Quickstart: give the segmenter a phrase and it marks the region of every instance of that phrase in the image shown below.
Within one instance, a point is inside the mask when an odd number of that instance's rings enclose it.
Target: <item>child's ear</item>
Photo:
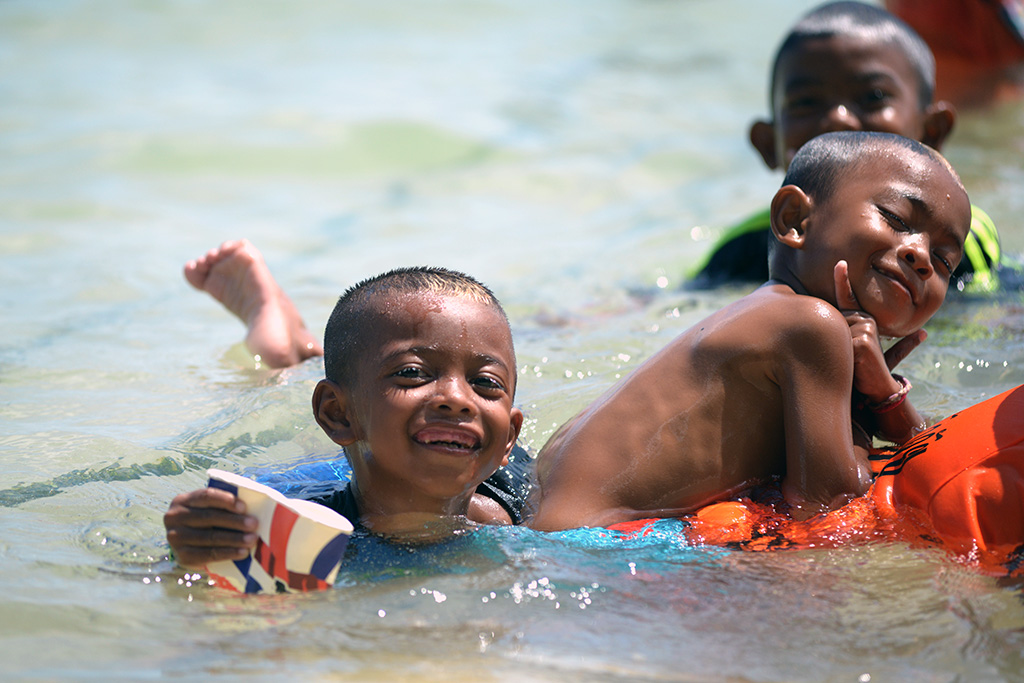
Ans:
[[[936,150],[941,152],[942,146],[954,127],[956,119],[956,111],[952,104],[943,100],[930,104],[925,113],[924,133],[921,141]]]
[[[770,211],[771,225],[771,230],[775,238],[781,243],[795,249],[802,249],[806,236],[806,222],[810,214],[812,200],[802,189],[794,185],[786,185],[779,189],[773,198]]]
[[[350,445],[358,440],[350,417],[348,396],[342,387],[334,381],[323,379],[315,387],[312,398],[312,408],[315,419],[324,432],[336,443],[342,446]]]
[[[770,169],[774,170],[779,167],[775,141],[774,126],[772,122],[763,120],[757,120],[751,126],[749,133],[749,138],[751,143],[760,154],[765,163]]]
[[[511,412],[510,419],[509,437],[506,445],[505,454],[501,464],[502,466],[507,465],[509,456],[518,439],[524,419],[522,411],[517,408],[513,408]]]

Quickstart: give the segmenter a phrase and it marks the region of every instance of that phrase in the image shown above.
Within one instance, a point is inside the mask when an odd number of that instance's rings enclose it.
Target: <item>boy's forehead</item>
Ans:
[[[951,168],[940,158],[927,154],[923,154],[896,144],[885,142],[873,141],[862,147],[852,162],[844,165],[839,173],[840,184],[844,175],[848,179],[855,177],[869,181],[871,185],[886,187],[915,185],[944,176],[952,176]]]
[[[887,161],[895,165],[892,172],[903,176],[930,180],[947,180],[962,187],[958,176],[948,161],[937,152],[922,144],[914,148],[906,147],[895,140],[875,141],[864,149],[863,157],[870,167],[872,162]]]
[[[865,147],[859,161],[849,166],[845,172],[868,181],[873,193],[888,193],[898,195],[918,204],[934,203],[929,210],[936,210],[947,201],[962,202],[969,223],[970,207],[965,189],[951,165],[938,153],[921,153],[898,144],[876,143]]]
[[[418,319],[424,319],[428,316],[437,315],[444,317],[462,317],[487,319],[495,315],[501,317],[501,313],[490,303],[466,293],[428,290],[411,290],[396,292],[388,295],[378,294],[369,303],[376,311],[386,316],[407,314]]]
[[[468,294],[417,290],[395,294],[370,303],[373,309],[369,322],[369,326],[386,335],[403,334],[443,333],[451,337],[479,339],[482,335],[495,334],[503,340],[507,340],[511,352],[511,333],[507,321],[501,311],[491,303]]]
[[[866,32],[804,37],[794,41],[778,56],[775,67],[774,80],[776,91],[784,92],[787,87],[804,75],[821,73],[830,77],[843,76],[862,78],[889,73],[898,73],[909,87],[916,87],[917,75],[911,59],[900,46],[893,42]],[[817,57],[832,58],[827,61],[807,58],[812,54]]]

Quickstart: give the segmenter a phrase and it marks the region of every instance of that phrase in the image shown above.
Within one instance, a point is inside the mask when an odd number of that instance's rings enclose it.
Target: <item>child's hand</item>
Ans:
[[[873,401],[882,401],[900,388],[890,372],[924,340],[926,333],[922,330],[901,339],[887,351],[883,352],[877,329],[877,324],[873,317],[861,310],[848,278],[848,263],[840,260],[834,270],[836,300],[838,307],[850,326],[854,356],[854,390]]]
[[[234,495],[220,489],[204,488],[176,496],[164,516],[164,522],[168,541],[174,553],[176,561],[184,567],[200,568],[210,562],[221,560],[237,560],[243,558],[256,546],[258,519],[245,514],[245,504]]]
[[[839,260],[834,270],[837,305],[850,326],[853,344],[854,360],[854,389],[870,402],[878,404],[906,389],[890,372],[926,338],[926,333],[922,330],[901,339],[883,354],[874,318],[859,309],[859,305],[848,279],[848,263]],[[871,436],[876,435],[894,443],[904,443],[925,428],[924,420],[909,401],[903,401],[894,409],[881,412],[863,411],[865,420],[858,420],[858,424],[868,429],[869,445]]]

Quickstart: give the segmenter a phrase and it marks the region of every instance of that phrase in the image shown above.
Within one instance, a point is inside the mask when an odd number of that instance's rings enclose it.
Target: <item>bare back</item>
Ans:
[[[683,514],[714,500],[733,495],[777,475],[785,477],[783,489],[792,502],[828,505],[835,494],[860,492],[862,473],[854,453],[849,415],[853,368],[848,326],[838,311],[820,299],[796,294],[786,285],[766,285],[690,328],[555,433],[541,451],[538,461],[538,488],[533,501],[535,513],[530,526],[548,531],[579,526],[603,526],[632,519]]]

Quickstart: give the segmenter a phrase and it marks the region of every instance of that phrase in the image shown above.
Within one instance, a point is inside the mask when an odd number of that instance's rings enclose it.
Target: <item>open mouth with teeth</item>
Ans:
[[[480,448],[479,440],[471,434],[455,430],[445,429],[425,429],[415,435],[414,440],[421,445],[436,448],[466,452],[470,452]]]

